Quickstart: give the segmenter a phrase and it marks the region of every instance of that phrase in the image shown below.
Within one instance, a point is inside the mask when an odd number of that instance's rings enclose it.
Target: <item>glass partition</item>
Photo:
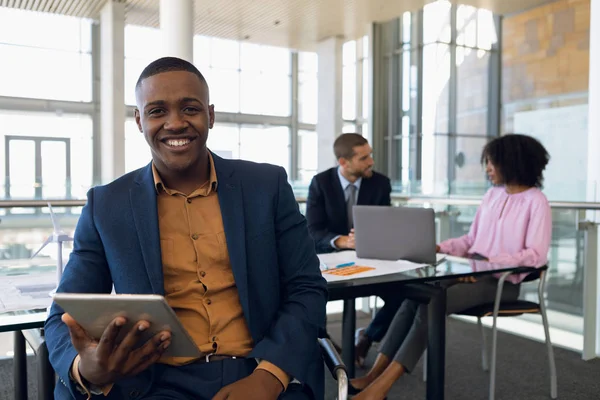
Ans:
[[[31,257],[53,232],[49,209],[45,207],[10,207],[0,201],[0,293],[0,303],[13,307],[20,303],[25,308],[45,297],[56,285],[57,245],[50,242],[35,258]],[[581,336],[583,332],[583,293],[586,246],[584,231],[579,229],[580,222],[584,220],[585,211],[572,209],[554,208],[553,213],[553,228],[551,248],[549,254],[549,272],[547,284],[547,302],[551,327]],[[456,206],[420,201],[415,197],[409,199],[397,196],[394,201],[395,205],[418,207],[430,207],[436,210],[437,241],[460,236],[467,233],[476,213],[477,205]],[[54,207],[53,211],[63,230],[69,235],[73,235],[81,209],[78,203],[77,207]],[[522,284],[521,298],[537,301],[537,282]],[[294,187],[301,211],[305,214],[306,184]],[[65,242],[62,255],[65,266],[72,248],[72,242]],[[535,315],[518,317],[525,320],[538,322],[539,317]]]

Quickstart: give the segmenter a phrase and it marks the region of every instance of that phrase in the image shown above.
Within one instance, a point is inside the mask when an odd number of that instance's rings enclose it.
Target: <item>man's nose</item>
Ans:
[[[167,119],[167,120],[164,126],[165,129],[175,131],[180,131],[185,129],[188,127],[188,123],[184,117],[184,116],[178,113],[171,113]]]

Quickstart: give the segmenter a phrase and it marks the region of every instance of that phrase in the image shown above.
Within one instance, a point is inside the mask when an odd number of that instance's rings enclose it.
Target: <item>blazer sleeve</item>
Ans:
[[[325,313],[327,297],[327,284],[320,271],[318,258],[315,252],[314,245],[308,233],[305,219],[300,212],[291,187],[288,183],[284,169],[279,169],[278,193],[275,210],[275,228],[281,297],[278,314],[267,333],[254,347],[252,356],[269,361],[303,383],[307,376],[311,376],[311,369],[317,368],[315,363],[322,363],[317,339],[325,326]]]
[[[77,225],[74,237],[74,246],[60,283],[57,292],[78,293],[110,293],[112,289],[112,281],[102,243],[98,232],[95,226],[93,213],[94,205],[94,188],[87,193],[88,200],[83,209]],[[47,346],[51,363],[59,378],[59,383],[66,386],[74,399],[85,399],[88,398],[79,392],[70,377],[70,370],[77,353],[71,342],[69,330],[60,318],[64,312],[58,305],[52,304],[49,314],[44,327]]]
[[[308,228],[310,235],[314,241],[317,252],[331,252],[333,249],[330,242],[339,234],[332,232],[328,230],[328,218],[326,210],[326,203],[325,195],[316,178],[313,178],[310,184],[306,206],[306,217],[308,224]]]

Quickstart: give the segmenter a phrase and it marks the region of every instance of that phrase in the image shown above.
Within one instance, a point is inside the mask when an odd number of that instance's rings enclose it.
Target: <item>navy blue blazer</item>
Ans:
[[[326,283],[321,274],[313,243],[308,233],[305,219],[301,214],[283,168],[237,160],[225,160],[213,154],[218,183],[218,195],[231,264],[243,312],[255,344],[249,357],[268,360],[310,388],[317,400],[323,398],[323,362],[317,340],[319,331],[325,328]],[[74,248],[57,291],[76,293],[111,293],[113,284],[116,293],[164,295],[164,287],[157,210],[157,200],[151,164],[124,176],[107,185],[90,189],[75,232]],[[69,378],[70,368],[77,353],[72,345],[67,327],[61,320],[62,309],[54,304],[45,325],[45,333],[51,362],[60,379],[55,391],[55,399],[84,398]],[[137,376],[117,381],[108,398],[136,398],[144,396],[152,385],[154,367]]]
[[[347,219],[345,196],[338,176],[337,167],[334,167],[315,175],[310,183],[307,201],[306,215],[309,231],[315,242],[317,253],[328,253],[334,250],[330,243],[333,238],[339,235],[347,235],[350,230]],[[374,171],[371,178],[363,178],[360,187],[356,205],[368,205],[391,206],[391,184],[389,178]]]

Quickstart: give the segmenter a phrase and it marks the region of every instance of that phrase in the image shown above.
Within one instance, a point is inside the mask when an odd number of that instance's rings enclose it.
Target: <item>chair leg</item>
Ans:
[[[489,400],[494,400],[495,396],[495,389],[496,367],[497,343],[497,315],[493,316],[492,341],[492,346],[490,368],[490,375],[489,396]]]
[[[427,380],[427,350],[425,350],[422,357],[423,359],[423,382],[426,382]]]
[[[477,323],[481,334],[482,342],[482,367],[483,371],[489,371],[489,353],[487,340],[486,336],[485,329],[482,324],[481,317],[478,317]]]
[[[542,316],[543,323],[545,335],[545,339],[548,352],[549,366],[550,373],[551,393],[551,398],[556,400],[557,396],[557,376],[553,348],[550,337],[549,330],[549,326],[546,311],[546,309],[543,297],[540,301],[540,312]]]

